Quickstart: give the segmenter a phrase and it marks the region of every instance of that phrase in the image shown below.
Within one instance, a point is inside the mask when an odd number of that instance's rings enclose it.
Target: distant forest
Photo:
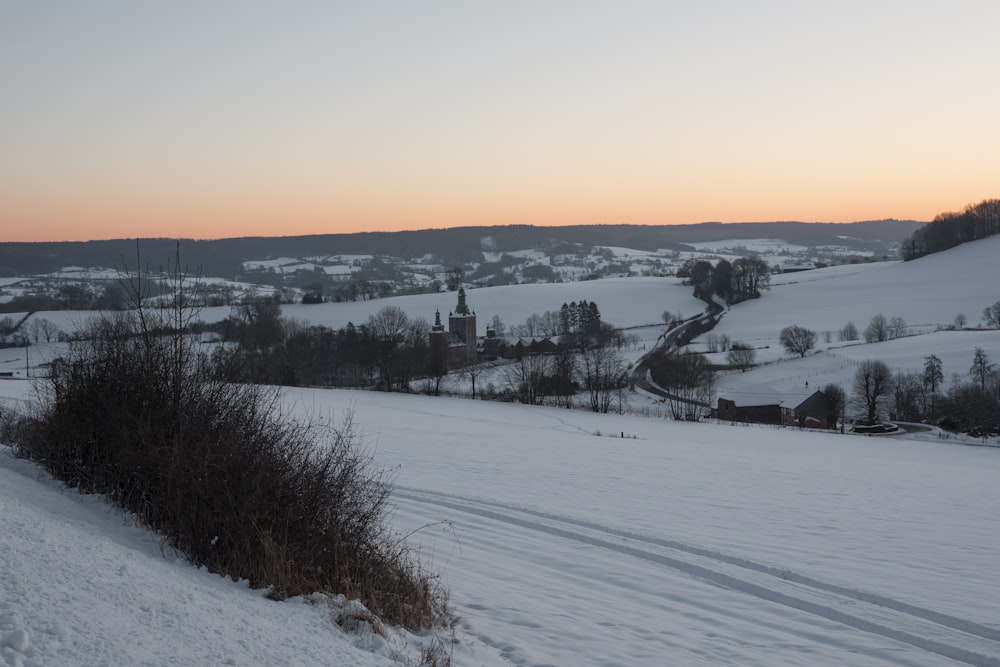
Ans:
[[[989,199],[975,205],[968,205],[963,211],[940,214],[930,223],[914,231],[912,235],[904,241],[901,250],[902,258],[907,261],[951,248],[966,242],[977,240],[1000,234],[1000,199]]]
[[[460,265],[466,262],[482,262],[484,250],[501,253],[524,249],[575,250],[597,246],[625,247],[640,250],[691,250],[689,243],[735,239],[778,238],[797,246],[838,245],[861,251],[882,248],[886,242],[901,242],[926,223],[896,220],[838,223],[784,222],[756,223],[705,223],[689,225],[650,226],[632,225],[597,225],[554,227],[519,225],[283,237],[249,237],[213,240],[180,239],[180,254],[186,266],[207,275],[236,279],[243,273],[242,261],[282,257],[302,258],[357,254],[411,258],[430,256],[443,265]],[[96,267],[165,268],[175,258],[177,239],[145,238],[138,240],[126,239],[74,242],[0,243],[0,276],[45,274],[67,266]],[[137,256],[141,257],[143,267],[135,267]]]

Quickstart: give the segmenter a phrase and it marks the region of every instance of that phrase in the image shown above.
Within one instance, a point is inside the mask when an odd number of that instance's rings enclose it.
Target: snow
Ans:
[[[455,665],[719,665],[907,665],[998,664],[1000,635],[994,612],[1000,581],[994,558],[1000,543],[999,449],[780,429],[697,424],[456,399],[352,391],[288,390],[285,400],[303,415],[353,415],[378,463],[396,471],[393,526],[440,576],[461,619],[453,657]],[[168,664],[393,664],[383,639],[347,635],[332,624],[330,607],[301,600],[276,604],[244,586],[189,567],[97,499],[62,490],[26,463],[0,455],[0,563],[0,665]],[[28,382],[6,381],[0,387],[7,400],[24,397]]]
[[[802,357],[772,359],[784,351],[774,346],[766,350],[758,350],[758,363],[771,358],[771,363],[763,364],[747,372],[731,371],[719,376],[719,395],[725,397],[752,391],[754,385],[765,384],[778,391],[786,391],[809,383],[810,388],[821,389],[825,384],[834,383],[848,389],[860,362],[867,360],[882,360],[896,373],[922,373],[926,357],[932,353],[941,360],[944,374],[943,391],[947,390],[955,373],[965,381],[977,346],[983,349],[994,359],[1000,358],[1000,330],[967,330],[963,331],[942,331],[920,336],[911,336],[875,344],[846,344],[821,345],[827,349]],[[717,354],[717,360],[722,363],[723,354]]]
[[[119,280],[121,277],[121,271],[116,269],[102,268],[90,268],[69,266],[71,267],[64,267],[60,270],[46,275],[53,278],[61,278],[83,280]]]
[[[994,237],[908,262],[886,262],[840,266],[772,277],[772,289],[764,292],[761,298],[736,305],[723,318],[715,333],[725,333],[749,342],[770,339],[776,341],[781,328],[795,323],[819,332],[830,331],[835,335],[849,320],[862,332],[874,315],[882,313],[886,318],[901,317],[910,325],[932,330],[938,326],[950,325],[959,313],[966,315],[970,325],[978,324],[982,309],[1000,299],[997,287],[1000,282],[1000,237]]]
[[[0,594],[0,666],[85,665],[208,665],[322,664],[393,665],[387,657],[356,649],[354,641],[331,622],[332,608],[300,599],[278,605],[246,586],[194,568],[162,549],[148,533],[131,525],[96,497],[65,491],[25,462],[12,459],[8,450],[0,450]]]
[[[345,264],[336,264],[338,265],[323,266],[322,268],[325,273],[329,275],[347,275],[351,274],[353,270],[352,267]]]
[[[658,252],[633,249],[625,247],[609,246],[597,246],[597,248],[602,248],[609,251],[617,258],[642,258],[657,257],[670,254],[670,251],[660,251]]]
[[[732,239],[726,240],[699,242],[692,242],[685,244],[704,252],[737,251],[742,252],[746,251],[761,254],[777,254],[783,252],[806,252],[809,248],[804,246],[789,244],[780,239]]]
[[[340,390],[288,389],[284,399],[295,415],[340,418],[350,411],[377,463],[394,472],[391,526],[439,576],[460,619],[451,653],[454,665],[742,665],[1000,665],[1000,569],[995,566],[1000,544],[1000,447],[972,447],[930,432],[871,437],[775,427],[683,422],[459,399]],[[387,636],[346,634],[331,619],[344,600],[268,601],[260,592],[191,567],[99,499],[64,490],[30,464],[0,452],[0,665],[200,664],[419,664],[420,638],[393,630]],[[881,358],[895,370],[917,371],[932,352],[943,360],[945,375],[967,373],[975,346],[1000,358],[1000,330],[939,331],[871,345],[832,343],[802,359],[788,359],[776,344],[779,330],[792,323],[834,333],[850,319],[862,330],[872,315],[900,316],[930,332],[964,312],[974,324],[981,309],[997,300],[999,237],[910,262],[844,266],[775,278],[775,289],[726,313],[716,331],[758,345],[767,365],[721,378],[721,392],[763,385],[782,392],[849,380],[859,359]],[[497,313],[510,325],[571,300],[596,300],[605,320],[623,327],[654,323],[664,309],[692,314],[702,308],[675,279],[636,278],[563,284],[498,287],[468,291],[469,303],[484,322]],[[392,303],[424,318],[454,305],[452,293],[282,309],[285,315],[338,327]],[[0,408],[30,406],[31,382],[0,379]],[[24,349],[16,349],[6,364],[21,364]]]
[[[244,269],[277,269],[282,267],[301,263],[301,259],[289,257],[280,257],[271,259],[243,261],[243,265]]]
[[[486,262],[499,262],[505,254],[517,258],[533,260],[541,260],[546,258],[546,254],[544,251],[535,249],[523,249],[504,252],[491,252],[485,251],[482,253]]]
[[[631,327],[659,323],[664,310],[692,315],[702,311],[705,304],[692,296],[690,287],[683,286],[676,278],[638,277],[634,278],[615,278],[582,282],[498,286],[467,290],[468,305],[477,315],[480,335],[484,335],[486,326],[495,314],[508,326],[522,324],[532,314],[560,308],[563,303],[585,300],[597,302],[603,320],[619,327]],[[366,301],[334,302],[313,305],[291,304],[282,306],[282,316],[335,328],[344,327],[349,321],[359,326],[371,315],[387,306],[398,306],[411,317],[433,321],[435,309],[445,316],[457,305],[457,292],[442,292],[384,298]],[[198,317],[207,322],[220,321],[231,314],[230,307],[202,308]]]

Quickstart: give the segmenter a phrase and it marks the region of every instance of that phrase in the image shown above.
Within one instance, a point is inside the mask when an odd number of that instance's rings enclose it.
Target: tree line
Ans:
[[[882,361],[870,360],[860,363],[852,382],[852,395],[850,404],[861,414],[862,423],[873,424],[886,415],[892,419],[901,421],[935,423],[946,430],[979,436],[1000,435],[1000,371],[983,348],[977,347],[973,352],[971,366],[963,373],[953,373],[949,387],[944,391],[945,371],[941,359],[934,354],[926,355],[922,371],[907,373],[895,373]]]
[[[398,306],[385,306],[359,324],[349,323],[340,330],[281,317],[281,304],[275,298],[246,297],[221,324],[211,326],[223,339],[215,352],[214,366],[228,381],[301,386],[344,386],[377,388],[386,391],[413,391],[415,381],[426,380],[424,390],[437,394],[449,369],[441,351],[430,346],[430,325],[422,318],[411,318]],[[477,396],[535,404],[550,402],[570,407],[581,400],[593,411],[608,412],[627,384],[626,367],[620,349],[637,341],[602,320],[595,302],[581,301],[563,305],[560,309],[530,315],[525,323],[511,327],[514,333],[555,336],[559,339],[548,354],[534,354],[527,348],[508,351],[512,359],[497,372],[503,386],[491,385]],[[472,382],[473,399],[477,397],[476,379],[486,370],[487,362],[475,362],[455,371]],[[490,326],[501,335],[506,326],[495,316]]]
[[[978,204],[966,206],[961,212],[950,212],[939,214],[933,221],[918,229],[902,243],[901,250],[902,258],[907,261],[948,249],[967,242],[981,239],[1000,234],[1000,199],[987,199]]]
[[[770,268],[765,261],[757,257],[743,257],[730,262],[724,259],[719,260],[714,266],[706,260],[688,260],[678,270],[675,276],[683,278],[685,285],[693,286],[695,297],[705,301],[711,301],[713,295],[731,304],[761,297],[761,290],[770,288]]]

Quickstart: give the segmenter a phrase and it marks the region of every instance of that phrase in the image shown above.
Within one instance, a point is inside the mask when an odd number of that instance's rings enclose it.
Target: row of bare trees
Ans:
[[[624,400],[623,393],[628,384],[627,366],[621,353],[621,348],[635,342],[612,325],[601,320],[598,306],[595,302],[581,301],[563,305],[558,311],[552,310],[530,316],[524,325],[512,327],[514,331],[523,334],[540,333],[549,337],[559,337],[555,353],[542,355],[525,354],[503,367],[502,373],[507,395],[522,403],[539,404],[551,401],[566,407],[573,407],[577,395],[583,394],[586,407],[595,412],[608,413],[616,404],[620,407]]]
[[[430,374],[429,324],[421,318],[411,318],[397,306],[385,306],[357,327],[352,322],[338,330],[281,317],[281,304],[269,297],[248,297],[232,310],[231,315],[218,326],[225,345],[217,353],[225,362],[220,367],[226,370],[232,380],[289,385],[356,386],[378,386],[387,391],[407,390],[412,379]]]
[[[1000,371],[983,348],[978,347],[974,350],[972,363],[964,376],[969,379],[964,382],[961,374],[954,374],[946,392],[941,390],[945,383],[945,375],[942,360],[934,354],[926,356],[922,372],[894,374],[884,362],[876,360],[866,360],[859,365],[852,382],[851,405],[860,412],[863,423],[874,424],[885,415],[904,421],[937,423],[946,429],[983,435],[1000,433]]]

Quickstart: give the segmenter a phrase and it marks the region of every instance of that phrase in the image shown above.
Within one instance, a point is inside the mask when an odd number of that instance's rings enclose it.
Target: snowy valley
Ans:
[[[460,619],[448,651],[453,665],[1000,665],[1000,570],[994,565],[1000,545],[1000,439],[950,436],[934,426],[885,436],[865,436],[787,427],[666,420],[659,396],[629,391],[619,415],[445,397],[351,390],[288,388],[283,401],[296,415],[340,418],[351,412],[369,450],[394,476],[392,527],[439,576]],[[422,646],[443,639],[392,630],[385,635],[346,633],[333,623],[339,601],[297,599],[277,604],[245,586],[191,568],[99,499],[66,491],[33,466],[2,450],[0,467],[0,666],[123,664],[295,664],[419,665]],[[976,347],[1000,361],[1000,330],[982,327],[980,312],[1000,299],[1000,236],[907,262],[849,264],[773,276],[770,291],[727,309],[712,333],[745,342],[757,351],[755,368],[720,372],[716,394],[733,396],[765,386],[780,391],[835,382],[847,387],[860,361],[881,360],[895,371],[916,372],[932,353],[942,361],[946,385],[966,378]],[[654,346],[664,332],[663,310],[694,316],[706,306],[673,276],[634,276],[575,282],[469,288],[468,300],[484,322],[494,315],[511,324],[571,300],[598,302],[604,320],[635,333],[639,342],[624,353],[632,363]],[[388,303],[424,319],[453,306],[452,292],[284,307],[284,316],[333,327],[361,321]],[[0,349],[0,408],[30,410],[34,377],[62,351],[61,343],[39,341],[28,348]],[[862,329],[877,314],[905,319],[908,335],[877,343],[839,340],[838,332],[850,321]],[[779,331],[794,323],[819,332],[817,346],[800,358],[784,352]],[[69,331],[92,315],[77,311],[42,311],[27,318],[47,318]],[[200,311],[205,322],[225,319],[231,309],[222,305]],[[692,346],[722,364],[703,334]],[[466,382],[458,373],[447,376],[451,392],[462,393]]]

